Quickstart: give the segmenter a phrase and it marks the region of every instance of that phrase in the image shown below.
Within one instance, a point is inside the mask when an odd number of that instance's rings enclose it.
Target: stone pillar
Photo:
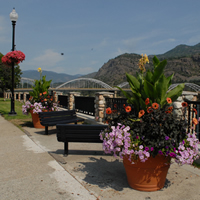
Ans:
[[[68,98],[68,109],[70,110],[74,110],[75,108],[75,98],[73,97],[78,96],[80,96],[80,92],[70,92]]]
[[[5,101],[7,97],[7,93],[4,91],[3,95],[4,97],[4,101]]]
[[[25,92],[23,94],[23,102],[26,102],[26,94],[27,94],[29,93]]]
[[[18,92],[18,101],[20,101],[21,96],[21,92]]]
[[[107,92],[99,92],[95,94],[95,120],[99,122],[103,122],[105,119],[106,104],[105,97],[113,98],[113,93]]]

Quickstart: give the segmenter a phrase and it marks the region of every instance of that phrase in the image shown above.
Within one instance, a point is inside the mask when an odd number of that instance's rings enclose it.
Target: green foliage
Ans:
[[[41,78],[41,72],[40,75],[40,80],[35,80],[34,86],[32,86],[33,90],[34,91],[29,92],[30,96],[32,96],[34,101],[36,102],[40,102],[40,97],[43,93],[47,93],[45,94],[48,95],[48,90],[50,86],[52,80],[47,81],[46,78],[46,76],[42,76]]]
[[[166,100],[168,97],[172,99],[172,101],[175,101],[181,94],[183,90],[185,84],[181,84],[172,90],[168,92],[169,87],[172,83],[173,73],[170,77],[165,77],[164,72],[165,67],[168,61],[164,60],[161,63],[155,55],[153,59],[154,68],[152,71],[148,70],[145,75],[143,70],[142,70],[138,73],[137,74],[137,78],[127,73],[126,76],[132,92],[132,94],[128,93],[122,89],[118,87],[116,88],[120,89],[128,100],[128,103],[133,105],[134,109],[137,111],[142,110],[140,109],[146,110],[145,99],[149,98],[151,103],[155,102],[159,104],[160,104],[161,108],[166,104]]]

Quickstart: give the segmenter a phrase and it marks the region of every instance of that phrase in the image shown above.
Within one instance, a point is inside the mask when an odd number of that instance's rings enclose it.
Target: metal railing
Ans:
[[[58,99],[59,105],[65,108],[68,108],[68,96],[62,95],[58,95]]]
[[[83,113],[85,114],[94,116],[95,115],[95,111],[94,104],[95,97],[77,97],[76,95],[75,100],[75,110],[78,112]]]

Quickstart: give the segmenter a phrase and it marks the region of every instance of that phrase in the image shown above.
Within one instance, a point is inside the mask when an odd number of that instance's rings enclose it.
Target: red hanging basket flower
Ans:
[[[12,64],[12,62],[15,62],[13,63],[18,64],[24,60],[25,60],[25,54],[23,52],[19,51],[11,51],[13,52],[8,52],[7,54],[2,57],[2,63],[8,66],[11,66]]]

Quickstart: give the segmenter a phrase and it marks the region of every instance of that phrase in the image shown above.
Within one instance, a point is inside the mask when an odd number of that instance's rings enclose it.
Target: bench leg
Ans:
[[[68,142],[64,142],[64,156],[67,156],[68,154]]]
[[[45,126],[45,134],[48,135],[48,126]]]

